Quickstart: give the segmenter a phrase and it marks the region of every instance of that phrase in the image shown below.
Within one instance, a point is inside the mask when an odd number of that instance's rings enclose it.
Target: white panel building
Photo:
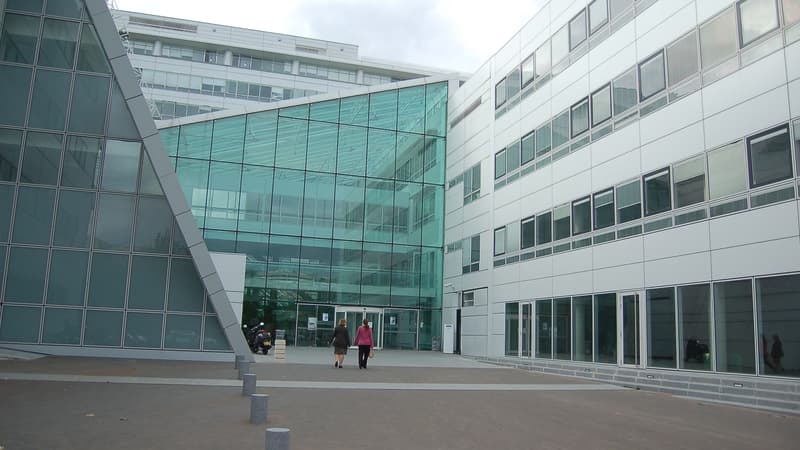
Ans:
[[[450,98],[448,144],[443,318],[456,326],[456,347],[463,354],[555,373],[594,378],[681,394],[797,410],[800,369],[800,246],[797,155],[800,124],[800,0],[561,0],[551,1]]]

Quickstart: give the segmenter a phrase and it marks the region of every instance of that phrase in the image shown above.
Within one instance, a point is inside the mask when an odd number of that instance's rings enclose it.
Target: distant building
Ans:
[[[252,107],[258,103],[272,102],[349,89],[444,74],[441,70],[360,57],[357,45],[322,40],[118,10],[111,10],[112,15],[130,53],[131,64],[141,73],[142,89],[147,100],[154,106],[154,118],[164,120],[231,108]]]

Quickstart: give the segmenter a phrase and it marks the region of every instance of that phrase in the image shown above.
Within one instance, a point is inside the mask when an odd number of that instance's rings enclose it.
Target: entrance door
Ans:
[[[348,332],[352,343],[355,338],[358,329],[362,324],[363,320],[367,319],[370,323],[373,333],[374,346],[377,348],[382,348],[383,328],[383,309],[351,307],[337,307],[336,314],[336,326],[340,319],[346,319]]]
[[[618,322],[620,324],[618,341],[620,346],[619,353],[621,360],[618,362],[622,365],[640,366],[641,362],[641,315],[640,294],[636,292],[631,293],[621,293],[618,298],[619,311]]]

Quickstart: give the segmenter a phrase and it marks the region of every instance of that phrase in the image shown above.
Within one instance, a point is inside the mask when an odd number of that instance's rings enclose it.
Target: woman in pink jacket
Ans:
[[[363,319],[363,325],[358,328],[356,336],[354,340],[354,345],[357,345],[359,349],[359,368],[367,369],[367,361],[374,345],[373,334],[367,319]]]

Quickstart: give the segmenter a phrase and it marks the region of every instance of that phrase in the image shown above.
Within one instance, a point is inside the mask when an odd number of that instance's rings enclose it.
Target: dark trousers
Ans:
[[[359,350],[359,367],[367,368],[367,361],[370,353],[371,347],[368,345],[360,345],[358,346]]]

